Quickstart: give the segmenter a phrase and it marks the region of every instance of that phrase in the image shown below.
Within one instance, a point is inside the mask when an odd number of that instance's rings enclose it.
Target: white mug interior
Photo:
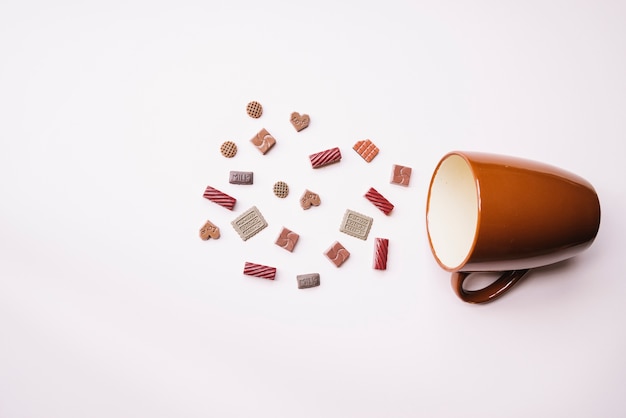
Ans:
[[[478,186],[469,163],[461,156],[456,154],[451,154],[442,160],[432,178],[428,196],[427,209],[427,229],[429,240],[435,256],[442,266],[451,271],[459,269],[465,262],[471,253],[473,247],[478,226],[479,198]]]

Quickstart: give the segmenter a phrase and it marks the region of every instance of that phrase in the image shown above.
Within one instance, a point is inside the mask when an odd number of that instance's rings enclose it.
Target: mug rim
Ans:
[[[461,271],[471,257],[476,246],[478,232],[480,228],[481,217],[480,202],[480,186],[473,166],[468,156],[462,151],[455,150],[447,153],[440,159],[434,170],[430,180],[429,185],[426,203],[426,227],[429,246],[436,261],[443,269],[449,272],[454,272]],[[431,233],[430,217],[431,201],[434,185],[439,171],[444,163],[454,156],[460,157],[465,163],[471,175],[476,209],[474,227],[471,232],[471,241],[467,247],[464,257],[459,262],[452,265],[444,263],[438,254]]]

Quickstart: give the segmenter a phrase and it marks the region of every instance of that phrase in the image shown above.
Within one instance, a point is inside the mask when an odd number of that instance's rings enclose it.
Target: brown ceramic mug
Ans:
[[[600,207],[598,197],[592,185],[579,176],[549,165],[513,157],[483,153],[454,151],[444,156],[438,164],[431,179],[427,198],[426,219],[429,243],[435,259],[442,268],[452,273],[452,287],[462,300],[472,303],[484,303],[499,297],[523,277],[530,269],[555,263],[574,256],[590,246],[597,234],[600,222]],[[467,290],[462,286],[465,280],[472,272],[502,272],[499,278],[485,288],[478,290]]]

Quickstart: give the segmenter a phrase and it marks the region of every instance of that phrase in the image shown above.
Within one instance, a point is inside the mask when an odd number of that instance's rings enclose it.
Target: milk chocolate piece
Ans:
[[[348,209],[345,213],[340,227],[340,231],[360,239],[366,240],[373,222],[372,218]]]
[[[220,150],[223,156],[227,158],[231,158],[235,156],[237,152],[237,147],[235,143],[231,141],[226,141],[221,145]]]
[[[273,187],[273,191],[276,196],[280,198],[284,198],[288,196],[289,192],[289,189],[288,184],[282,181],[279,181],[275,183]]]
[[[293,252],[294,248],[297,243],[299,238],[298,234],[292,231],[287,228],[283,227],[275,243],[277,245],[281,247],[290,252]]]
[[[276,142],[275,138],[264,128],[263,128],[250,140],[257,148],[262,154],[266,154],[275,144]]]
[[[371,162],[376,155],[378,154],[379,150],[377,146],[372,143],[370,139],[365,139],[367,140],[357,141],[353,147],[354,150],[367,162]]]
[[[229,183],[233,184],[242,185],[249,185],[253,184],[253,172],[234,171],[230,171],[229,179]]]
[[[337,241],[335,241],[324,253],[329,260],[337,267],[339,267],[349,258],[350,254],[345,248],[342,244]]]
[[[298,289],[304,289],[319,286],[320,284],[320,275],[317,273],[310,273],[308,274],[297,275],[297,279]]]
[[[263,108],[262,105],[258,102],[256,101],[252,101],[247,104],[246,109],[247,114],[251,117],[257,119],[255,118],[259,118],[262,114],[263,112]]]
[[[201,239],[204,240],[208,240],[209,238],[218,239],[220,236],[220,231],[218,227],[209,221],[207,220],[205,224],[201,227],[199,234]]]
[[[256,206],[253,206],[234,220],[231,223],[233,227],[241,237],[244,242],[262,230],[268,225]]]
[[[306,210],[310,208],[312,206],[319,206],[321,202],[321,199],[319,195],[307,189],[302,196],[300,200],[301,207]]]
[[[301,115],[297,112],[293,112],[291,115],[290,121],[296,130],[299,132],[309,126],[310,119],[309,115],[305,114]]]
[[[404,186],[408,186],[410,181],[412,169],[410,167],[399,165],[394,164],[392,168],[392,174],[391,178],[390,183],[399,185]]]

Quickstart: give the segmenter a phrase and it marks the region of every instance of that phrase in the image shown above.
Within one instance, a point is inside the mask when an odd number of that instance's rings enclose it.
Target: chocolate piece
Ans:
[[[221,191],[210,186],[207,186],[203,195],[203,197],[228,209],[232,210],[236,202],[235,198]]]
[[[243,274],[251,276],[258,277],[271,280],[274,280],[276,275],[276,268],[259,264],[249,262],[245,262]]]
[[[299,132],[309,126],[310,119],[309,115],[305,114],[301,115],[297,112],[293,112],[291,115],[290,121],[296,130]]]
[[[257,148],[262,154],[266,154],[275,144],[276,142],[275,138],[264,128],[263,128],[250,140]]]
[[[298,289],[304,289],[319,286],[320,284],[320,275],[317,273],[310,273],[308,274],[297,275],[297,279]]]
[[[329,260],[337,267],[339,267],[349,258],[350,254],[346,248],[336,240],[324,253]]]
[[[309,158],[311,162],[312,168],[316,169],[327,165],[335,163],[340,161],[342,156],[339,147],[333,148],[309,155]]]
[[[210,238],[217,239],[220,237],[220,231],[218,227],[209,221],[207,220],[205,224],[201,227],[199,234],[201,239],[206,241]]]
[[[382,270],[386,270],[388,251],[389,240],[385,238],[375,238],[374,245],[374,252],[373,269]]]
[[[293,252],[294,248],[297,243],[299,238],[298,234],[292,231],[287,228],[283,227],[275,243],[277,245],[285,249],[290,252]]]
[[[220,150],[223,156],[227,158],[231,158],[235,156],[237,152],[237,147],[235,143],[231,141],[226,141],[221,145]]]
[[[249,185],[253,184],[253,172],[230,171],[229,178],[229,183],[233,184],[244,185]]]
[[[252,101],[247,104],[246,109],[247,114],[251,117],[257,119],[255,118],[259,118],[262,115],[263,111],[262,105],[258,102],[256,101]]]
[[[385,214],[388,216],[394,207],[394,205],[392,204],[374,188],[370,188],[364,196],[366,198]]]
[[[408,186],[410,181],[412,169],[410,167],[399,165],[394,164],[392,168],[392,173],[390,183],[399,185],[404,186]]]
[[[301,207],[306,210],[310,208],[312,206],[319,206],[321,202],[321,199],[319,195],[307,189],[302,196],[300,200]]]
[[[372,218],[348,209],[345,213],[340,227],[340,231],[360,239],[366,240],[373,222]]]
[[[244,242],[262,230],[268,225],[262,215],[257,208],[253,206],[230,223],[241,237]]]
[[[367,162],[371,162],[376,155],[378,154],[379,150],[377,146],[372,143],[370,139],[365,139],[367,140],[357,141],[353,147],[354,150]]]
[[[284,182],[283,181],[279,181],[275,183],[273,187],[273,191],[276,196],[280,198],[286,198],[289,193],[289,189],[288,185]]]

